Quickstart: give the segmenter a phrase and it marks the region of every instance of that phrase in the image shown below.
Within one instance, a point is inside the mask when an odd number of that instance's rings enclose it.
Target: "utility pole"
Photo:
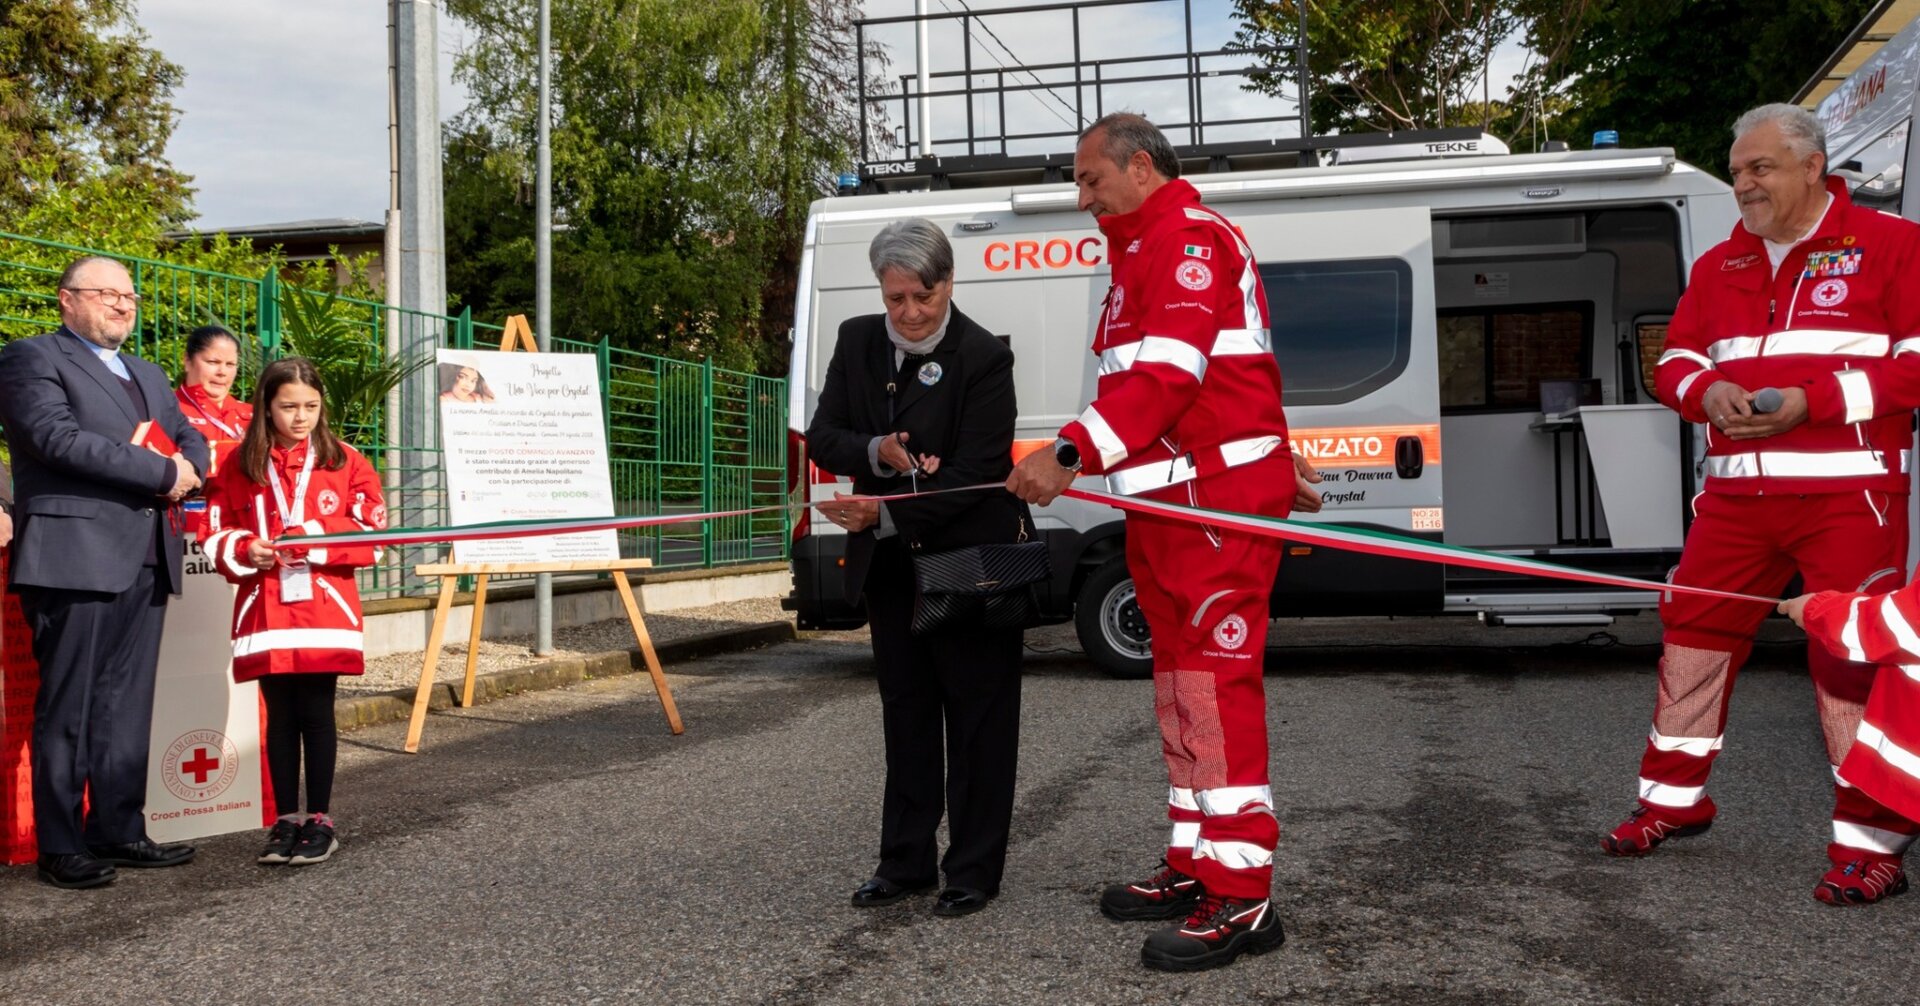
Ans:
[[[551,313],[551,223],[550,78],[550,0],[540,0],[538,10],[538,30],[536,191],[535,332],[537,349],[542,353],[550,351]],[[553,634],[552,574],[540,573],[535,580],[536,626],[535,655],[544,656],[554,653]]]
[[[394,144],[397,167],[397,241],[390,238],[390,252],[397,250],[397,267],[389,264],[387,277],[397,277],[397,290],[387,290],[386,302],[417,314],[389,312],[399,322],[390,329],[390,348],[406,359],[429,356],[443,341],[447,308],[442,177],[442,150],[438,117],[437,20],[439,0],[391,0],[390,13],[392,21]],[[409,450],[389,456],[401,468],[401,486],[396,513],[429,514],[444,500],[437,445],[437,375],[434,367],[421,367],[400,388],[392,426],[395,446],[405,445]]]

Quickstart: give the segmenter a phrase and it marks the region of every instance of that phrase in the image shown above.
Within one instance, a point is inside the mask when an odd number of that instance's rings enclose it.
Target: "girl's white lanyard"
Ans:
[[[281,484],[281,475],[277,468],[268,473],[275,503],[284,530],[302,525],[304,517],[304,507],[311,474],[314,466],[315,452],[309,443],[303,466],[294,487],[293,502],[291,508]],[[296,563],[284,563],[279,567],[280,589],[279,599],[284,602],[302,602],[312,599],[312,578],[310,566],[304,559]]]
[[[221,431],[228,439],[239,440],[243,438],[243,434],[236,430],[208,411],[189,393],[183,388],[178,396],[194,407],[201,417]]]

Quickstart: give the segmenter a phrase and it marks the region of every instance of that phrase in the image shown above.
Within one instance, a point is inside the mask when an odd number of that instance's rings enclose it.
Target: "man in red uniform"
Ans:
[[[1193,506],[1283,518],[1294,508],[1317,509],[1320,497],[1303,483],[1319,477],[1289,453],[1279,371],[1269,343],[1266,297],[1245,239],[1183,180],[1171,145],[1156,127],[1138,115],[1119,113],[1099,119],[1080,138],[1074,165],[1080,208],[1094,214],[1108,244],[1113,278],[1091,347],[1100,360],[1096,398],[1079,418],[1063,427],[1054,448],[1025,457],[1008,480],[1008,488],[1032,504],[1050,503],[1079,474],[1105,474],[1110,491]],[[1161,870],[1146,880],[1105,890],[1100,908],[1113,919],[1186,919],[1149,936],[1141,954],[1148,967],[1198,971],[1278,947],[1285,937],[1268,899],[1278,826],[1272,805],[1262,671],[1270,592],[1282,553],[1279,542],[1156,517],[1127,516],[1127,556],[1138,599],[1151,631],[1156,705],[1169,777],[1172,835]]]
[[[1764,105],[1736,122],[1730,164],[1743,225],[1695,262],[1687,291],[1675,311],[1657,373],[1658,397],[1692,423],[1708,423],[1705,484],[1673,583],[1776,597],[1797,570],[1809,591],[1884,591],[1900,586],[1904,561],[1912,415],[1920,384],[1920,294],[1912,280],[1920,266],[1920,226],[1852,204],[1842,179],[1826,177],[1825,133],[1812,114],[1791,105]],[[1767,606],[1675,594],[1663,600],[1664,647],[1653,726],[1641,762],[1638,808],[1602,841],[1612,855],[1644,856],[1663,840],[1704,832],[1717,811],[1704,790],[1712,762],[1721,749],[1728,697]],[[1906,888],[1899,860],[1920,827],[1849,784],[1839,770],[1855,737],[1875,669],[1813,646],[1808,657],[1835,783],[1831,867],[1812,893],[1828,904],[1867,904]]]

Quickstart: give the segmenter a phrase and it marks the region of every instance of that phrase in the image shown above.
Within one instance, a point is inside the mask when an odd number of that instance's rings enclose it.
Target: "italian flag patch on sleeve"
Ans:
[[[1189,244],[1184,246],[1183,254],[1187,257],[1201,259],[1205,260],[1210,259],[1211,251],[1210,247],[1206,246]]]

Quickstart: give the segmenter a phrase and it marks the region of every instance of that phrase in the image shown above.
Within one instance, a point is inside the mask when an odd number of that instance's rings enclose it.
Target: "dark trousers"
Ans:
[[[1021,646],[1021,630],[966,629],[921,637],[909,633],[914,587],[908,550],[896,542],[879,543],[864,587],[883,709],[886,767],[878,876],[914,888],[936,880],[936,831],[945,808],[949,825],[950,846],[939,864],[948,885],[997,894],[1003,872],[1013,808],[1018,744]]]
[[[19,590],[40,675],[31,748],[34,813],[39,852],[50,855],[84,852],[87,845],[128,843],[145,837],[144,805],[147,785],[149,741],[159,649],[168,594],[156,583],[156,568],[146,565],[125,592],[119,594],[26,587]],[[82,821],[82,793],[88,794],[89,810]]]
[[[337,730],[334,706],[338,675],[311,673],[269,675],[259,680],[267,716],[265,741],[276,810],[283,815],[299,811],[299,783],[304,745],[306,780],[307,812],[317,814],[328,813],[337,756]]]

